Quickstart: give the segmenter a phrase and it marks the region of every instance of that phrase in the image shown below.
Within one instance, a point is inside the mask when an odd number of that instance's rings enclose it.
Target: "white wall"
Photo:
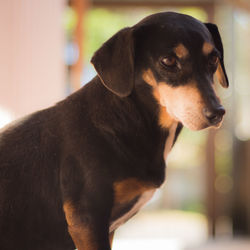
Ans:
[[[65,76],[63,60],[64,38],[62,27],[62,18],[65,0],[1,0],[0,3],[0,127],[4,120],[3,116],[1,120],[1,114],[3,110],[8,112],[15,118],[19,117],[34,111],[48,106],[53,104],[64,96]]]

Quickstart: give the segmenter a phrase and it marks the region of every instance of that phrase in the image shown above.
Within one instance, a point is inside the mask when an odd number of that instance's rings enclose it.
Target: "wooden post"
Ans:
[[[215,169],[215,147],[214,149],[215,130],[213,129],[214,130],[209,130],[208,135],[206,149],[206,174],[207,178],[206,180],[207,192],[206,203],[208,223],[209,236],[215,237],[216,211],[216,201],[215,180],[216,176]]]
[[[72,8],[74,9],[77,15],[77,23],[76,28],[74,34],[74,42],[76,43],[78,50],[79,55],[77,61],[73,66],[72,64],[70,75],[70,82],[72,90],[74,91],[80,88],[81,84],[81,77],[83,69],[83,64],[84,66],[83,60],[84,56],[83,47],[85,33],[84,18],[85,15],[88,8],[88,0],[72,0],[71,3]]]

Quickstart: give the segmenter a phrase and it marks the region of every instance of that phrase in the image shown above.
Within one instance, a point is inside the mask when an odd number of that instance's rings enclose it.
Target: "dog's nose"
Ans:
[[[218,106],[218,107],[212,109],[204,108],[203,111],[204,114],[207,119],[211,125],[215,125],[219,123],[222,119],[224,114],[225,114],[225,110],[222,106]]]

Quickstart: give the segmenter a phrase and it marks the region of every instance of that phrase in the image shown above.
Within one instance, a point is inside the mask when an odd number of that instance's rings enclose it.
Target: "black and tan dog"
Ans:
[[[165,178],[165,160],[183,125],[193,130],[199,130],[211,126],[219,127],[225,112],[214,90],[214,74],[218,74],[219,82],[226,88],[228,84],[223,62],[223,47],[217,27],[212,24],[204,24],[189,16],[175,13],[159,13],[146,18],[131,28],[126,28],[118,32],[99,49],[92,58],[92,62],[98,74],[95,78],[81,89],[53,107],[38,112],[8,126],[1,132],[0,139],[0,250],[72,250],[76,247],[80,250],[109,250],[113,234],[117,227],[134,215],[162,184]]]

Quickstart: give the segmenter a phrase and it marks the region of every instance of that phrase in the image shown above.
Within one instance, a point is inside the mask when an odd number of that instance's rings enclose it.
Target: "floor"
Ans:
[[[219,240],[211,242],[209,242],[201,246],[193,248],[187,248],[184,250],[250,250],[250,240],[248,239],[231,239],[229,240]]]
[[[145,211],[140,213],[126,223],[116,232],[112,250],[189,250],[250,250],[250,239],[233,239],[229,237],[221,239],[217,239],[216,241],[208,240],[207,223],[206,218],[203,216],[198,214],[175,211]]]
[[[177,241],[169,239],[160,239],[156,240],[156,239],[152,240],[148,239],[137,239],[123,240],[117,239],[119,240],[115,240],[113,246],[112,250],[249,250],[250,248],[250,240],[244,240],[236,239],[238,240],[220,241],[216,241],[208,243],[205,243],[200,246],[194,247],[186,247],[182,245]]]

